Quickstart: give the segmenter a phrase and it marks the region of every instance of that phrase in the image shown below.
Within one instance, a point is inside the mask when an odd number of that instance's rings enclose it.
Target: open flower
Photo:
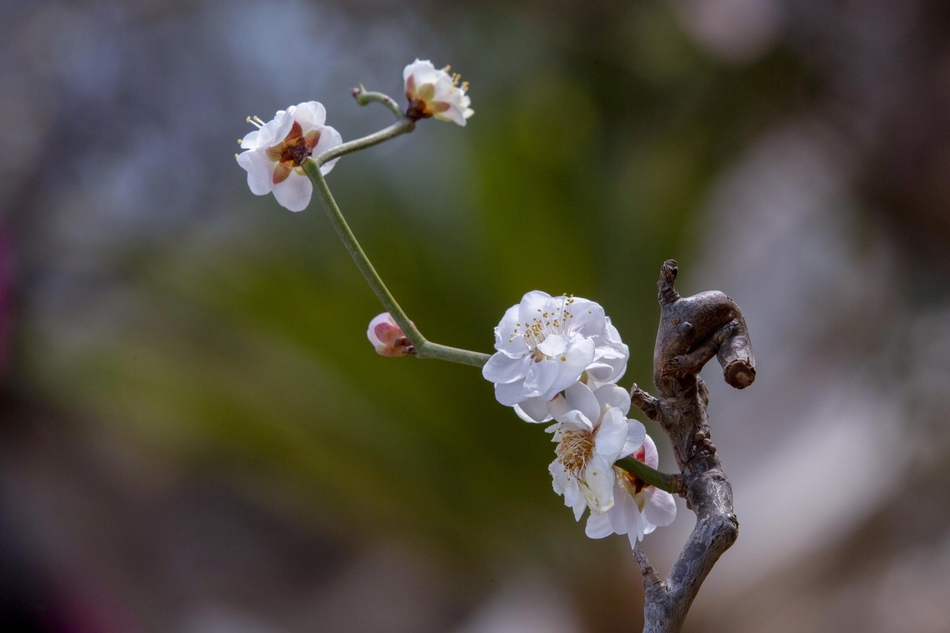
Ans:
[[[390,313],[385,312],[372,319],[367,330],[367,337],[381,356],[396,357],[414,353],[414,347],[405,335],[403,331],[393,318]]]
[[[613,534],[626,534],[632,547],[636,547],[637,542],[660,526],[665,526],[672,523],[676,515],[676,507],[673,495],[648,484],[618,467],[613,467],[615,474],[613,488],[614,506],[602,514],[591,514],[586,525],[586,534],[591,538],[598,539]],[[658,455],[655,443],[649,436],[645,436],[642,446],[631,453],[624,451],[622,455],[629,455],[655,469],[658,467]]]
[[[312,101],[299,104],[277,112],[272,120],[265,122],[256,116],[247,120],[258,128],[245,136],[240,145],[245,151],[236,156],[238,164],[247,171],[248,186],[255,195],[264,195],[272,192],[279,204],[291,211],[300,211],[308,206],[312,193],[312,184],[300,166],[312,155],[321,153],[342,143],[342,138],[334,128],[324,125],[326,114],[324,106],[318,102]],[[321,165],[321,173],[327,175],[338,158]]]
[[[532,291],[523,296],[521,303],[510,308],[495,329],[495,353],[483,367],[483,376],[495,384],[495,396],[501,404],[514,407],[519,416],[528,421],[541,422],[552,419],[546,404],[559,393],[579,380],[587,372],[585,379],[594,388],[605,383],[615,382],[624,372],[629,352],[599,304],[585,299],[565,296],[553,297],[541,291]]]
[[[407,111],[407,117],[413,120],[431,117],[465,126],[467,120],[474,112],[470,107],[471,99],[467,96],[468,82],[463,82],[459,85],[460,75],[447,73],[451,68],[447,66],[441,70],[435,68],[429,60],[418,60],[405,67],[403,74],[405,83],[405,91],[409,104]]]
[[[572,508],[578,521],[588,506],[593,514],[608,512],[615,504],[616,474],[613,464],[620,456],[633,453],[641,448],[645,435],[645,428],[639,421],[625,419],[631,403],[629,393],[614,384],[603,385],[594,391],[582,383],[576,383],[552,401],[550,409],[558,423],[547,429],[554,432],[553,441],[557,442],[556,459],[549,467],[555,492],[564,496],[565,505]]]

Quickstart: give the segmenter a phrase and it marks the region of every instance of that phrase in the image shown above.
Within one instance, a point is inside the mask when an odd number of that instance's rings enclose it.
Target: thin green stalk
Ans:
[[[329,161],[344,155],[371,147],[413,130],[416,123],[406,118],[401,118],[399,121],[375,133],[334,147],[312,158],[318,165],[322,165]]]
[[[396,301],[374,268],[349,227],[331,193],[317,163],[313,160],[307,160],[303,165],[303,169],[319,193],[330,220],[360,271],[384,307],[392,316],[412,344],[418,357],[423,358],[434,358],[479,367],[483,366],[489,359],[489,355],[429,342],[414,325]]]
[[[643,481],[660,489],[673,494],[680,494],[682,487],[678,476],[666,474],[656,470],[650,467],[644,463],[630,456],[628,456],[616,461],[614,465],[631,474]]]

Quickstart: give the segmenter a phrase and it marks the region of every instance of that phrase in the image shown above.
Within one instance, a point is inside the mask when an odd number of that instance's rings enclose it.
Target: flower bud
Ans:
[[[374,346],[378,354],[389,357],[396,357],[415,353],[415,349],[402,330],[389,313],[385,312],[376,316],[370,323],[367,332],[368,339]]]

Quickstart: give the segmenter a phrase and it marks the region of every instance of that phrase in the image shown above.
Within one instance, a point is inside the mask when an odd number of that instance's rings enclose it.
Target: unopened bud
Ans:
[[[415,349],[402,330],[389,313],[385,312],[377,316],[370,322],[367,332],[368,339],[374,346],[378,354],[389,357],[395,357],[415,353]]]

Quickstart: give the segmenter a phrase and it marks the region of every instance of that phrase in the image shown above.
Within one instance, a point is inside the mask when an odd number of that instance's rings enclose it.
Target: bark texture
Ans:
[[[669,437],[681,472],[682,492],[688,506],[697,516],[697,524],[666,579],[662,581],[640,549],[634,552],[644,577],[645,597],[645,633],[674,633],[680,631],[688,611],[702,583],[718,559],[737,540],[738,521],[733,511],[732,489],[712,444],[707,414],[708,390],[698,373],[715,356],[722,367],[725,381],[739,390],[749,386],[755,380],[755,364],[746,324],[740,309],[731,298],[718,291],[703,292],[689,297],[680,297],[674,286],[678,268],[675,260],[667,260],[662,266],[658,283],[661,314],[654,354],[654,381],[659,397],[653,397],[634,384],[631,393],[633,404],[662,426]]]

